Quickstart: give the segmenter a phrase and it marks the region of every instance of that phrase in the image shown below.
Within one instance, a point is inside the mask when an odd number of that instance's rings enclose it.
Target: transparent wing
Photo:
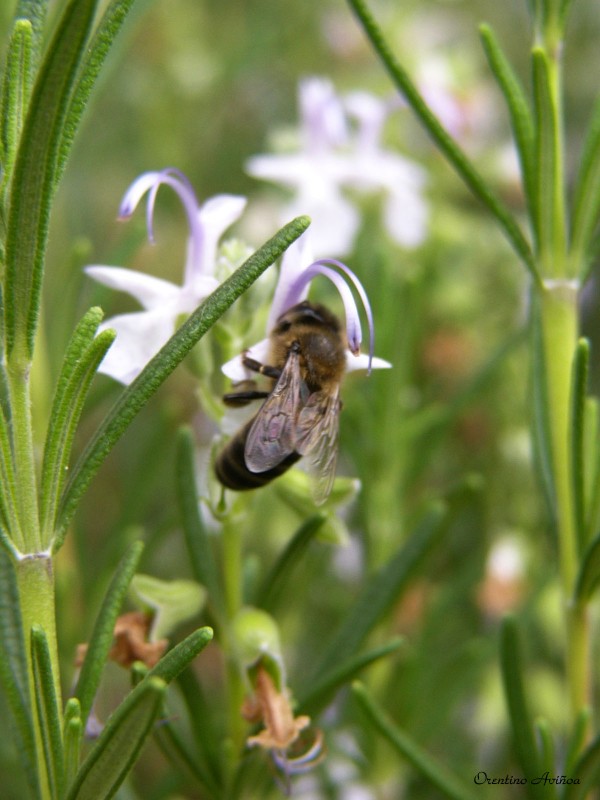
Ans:
[[[301,399],[302,380],[299,365],[299,354],[291,350],[281,374],[274,388],[258,412],[250,428],[246,441],[244,455],[247,468],[252,472],[259,473],[264,472],[278,465],[285,458],[296,450],[294,430]]]
[[[338,391],[333,393],[320,391],[311,394],[298,416],[295,428],[295,450],[302,455],[307,457],[307,466],[313,480],[313,498],[316,504],[321,504],[327,499],[334,481],[338,447],[339,414],[341,406]]]

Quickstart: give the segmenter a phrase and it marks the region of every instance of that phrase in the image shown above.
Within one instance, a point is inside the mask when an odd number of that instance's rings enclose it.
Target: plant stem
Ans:
[[[242,546],[242,529],[239,518],[235,514],[233,519],[228,518],[224,520],[222,534],[225,605],[227,620],[230,626],[235,617],[241,609],[243,601]],[[229,712],[229,736],[234,746],[234,750],[238,752],[243,745],[245,733],[245,727],[241,712],[245,691],[240,666],[232,646],[231,637],[228,630],[225,634],[224,646],[226,650]]]
[[[32,702],[39,780],[43,800],[51,797],[47,774],[42,736],[42,727],[35,701],[34,675],[30,639],[31,629],[35,624],[43,628],[46,634],[51,656],[55,691],[59,708],[62,708],[56,631],[54,582],[53,563],[51,557],[45,554],[34,554],[23,558],[17,564],[17,578],[29,676],[29,689]]]
[[[578,326],[577,306],[578,288],[574,282],[565,280],[545,281],[540,297],[542,336],[544,355],[549,434],[552,460],[561,581],[564,602],[567,639],[566,657],[567,678],[573,719],[589,704],[589,635],[585,606],[572,604],[579,560],[572,478],[571,417],[573,358],[577,342]]]

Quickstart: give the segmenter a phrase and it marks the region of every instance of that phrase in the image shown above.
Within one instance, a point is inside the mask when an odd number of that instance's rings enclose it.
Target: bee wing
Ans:
[[[275,386],[256,415],[248,433],[244,453],[247,468],[252,472],[259,473],[264,472],[276,466],[296,449],[294,433],[295,423],[301,400],[302,379],[299,366],[299,354],[291,350]]]
[[[311,394],[298,416],[295,428],[295,450],[307,458],[308,469],[313,479],[313,497],[316,504],[320,505],[328,498],[334,480],[338,449],[337,444],[339,424],[339,414],[341,406],[338,393],[319,391]]]

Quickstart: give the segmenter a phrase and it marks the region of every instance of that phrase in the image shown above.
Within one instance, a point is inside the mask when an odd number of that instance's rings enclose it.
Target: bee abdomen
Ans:
[[[247,468],[245,460],[245,447],[247,436],[253,421],[253,419],[233,437],[217,457],[215,464],[215,473],[221,484],[227,488],[237,491],[251,490],[265,485],[285,472],[302,457],[294,451],[286,457],[277,465],[263,472],[258,473],[252,472]]]

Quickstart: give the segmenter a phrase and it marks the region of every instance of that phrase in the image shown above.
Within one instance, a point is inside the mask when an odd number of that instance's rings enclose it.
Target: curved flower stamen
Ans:
[[[359,279],[349,267],[335,259],[322,259],[309,262],[307,266],[303,266],[309,259],[312,250],[306,233],[288,248],[282,262],[279,279],[268,318],[267,331],[268,336],[279,318],[288,310],[306,298],[310,282],[319,275],[323,275],[334,283],[343,302],[346,320],[346,332],[348,345],[346,370],[365,369],[370,373],[373,368],[390,368],[389,363],[374,356],[374,325],[372,312],[366,292]],[[362,339],[362,330],[359,311],[356,302],[347,282],[336,269],[344,273],[345,277],[352,283],[361,300],[366,315],[369,332],[369,356],[359,356]],[[222,371],[235,382],[249,378],[243,366],[241,356],[237,356],[223,365]],[[269,340],[266,338],[248,348],[248,354],[262,363],[269,353]]]

